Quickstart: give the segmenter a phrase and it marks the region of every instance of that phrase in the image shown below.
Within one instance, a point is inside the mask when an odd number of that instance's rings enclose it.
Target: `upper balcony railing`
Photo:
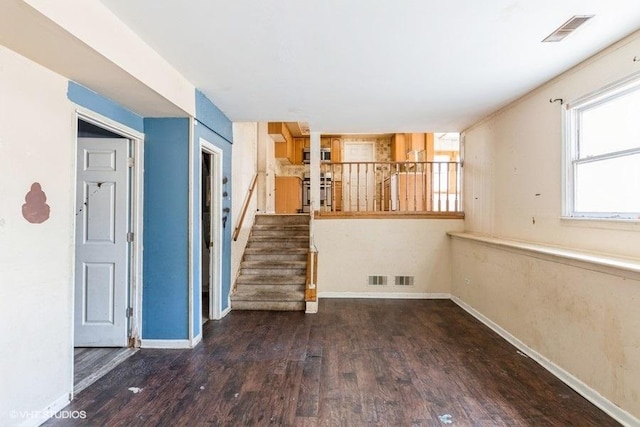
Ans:
[[[451,217],[462,217],[461,180],[462,171],[460,162],[342,162],[342,163],[321,163],[320,196],[321,202],[320,215],[357,215],[361,214],[392,215],[404,214],[408,215],[423,214],[428,216]]]

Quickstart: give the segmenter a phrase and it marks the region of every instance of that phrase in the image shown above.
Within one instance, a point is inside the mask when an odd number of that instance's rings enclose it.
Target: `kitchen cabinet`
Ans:
[[[293,164],[294,160],[294,142],[290,132],[286,124],[282,122],[268,122],[268,132],[274,142],[274,156],[277,158],[286,159]]]
[[[294,138],[293,141],[294,141],[293,146],[294,146],[293,151],[293,158],[292,163],[298,165],[303,165],[303,153],[304,149],[310,147],[310,142],[309,138]]]
[[[405,143],[405,134],[397,133],[392,136],[391,143],[391,161],[401,162],[406,161],[407,156],[406,155],[407,150]]]
[[[400,162],[409,161],[429,161],[428,154],[433,152],[433,133],[399,133],[392,136],[391,145],[391,160]],[[424,154],[416,154],[421,152]]]
[[[280,176],[275,178],[275,209],[276,213],[298,213],[302,211],[302,180],[296,176]]]
[[[340,138],[331,138],[330,146],[331,152],[331,162],[336,163],[341,163],[342,161],[341,155],[342,147],[342,142]]]

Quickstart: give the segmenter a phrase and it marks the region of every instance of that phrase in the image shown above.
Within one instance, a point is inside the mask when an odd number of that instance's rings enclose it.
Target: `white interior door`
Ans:
[[[75,329],[74,346],[79,347],[127,347],[128,335],[127,311],[128,303],[128,244],[127,240],[129,204],[128,161],[129,140],[121,138],[78,138],[77,161],[75,294]]]
[[[375,171],[372,164],[360,163],[359,164],[345,165],[343,172],[343,205],[347,211],[362,211],[373,210],[373,206],[375,190]],[[375,143],[353,143],[345,142],[344,147],[343,162],[373,162],[375,158]]]

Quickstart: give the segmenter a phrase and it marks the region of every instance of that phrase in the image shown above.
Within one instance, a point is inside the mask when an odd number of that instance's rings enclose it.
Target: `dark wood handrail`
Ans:
[[[252,181],[249,187],[248,193],[246,197],[242,208],[240,217],[238,223],[233,232],[232,237],[233,241],[237,241],[245,216],[257,182],[257,174],[254,174]]]

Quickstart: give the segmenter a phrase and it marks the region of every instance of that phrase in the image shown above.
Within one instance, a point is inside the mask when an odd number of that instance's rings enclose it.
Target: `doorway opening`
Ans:
[[[77,122],[76,191],[75,226],[74,323],[74,394],[79,392],[108,372],[136,351],[133,347],[135,343],[134,324],[139,319],[134,315],[139,299],[134,295],[133,276],[138,270],[135,241],[138,219],[135,214],[139,201],[135,197],[134,185],[139,177],[134,162],[136,150],[140,149],[137,138],[103,122],[89,115],[79,115]]]
[[[201,192],[200,199],[201,283],[201,297],[202,324],[208,320],[221,318],[222,250],[222,198],[226,196],[222,191],[222,151],[204,139],[200,139]]]

